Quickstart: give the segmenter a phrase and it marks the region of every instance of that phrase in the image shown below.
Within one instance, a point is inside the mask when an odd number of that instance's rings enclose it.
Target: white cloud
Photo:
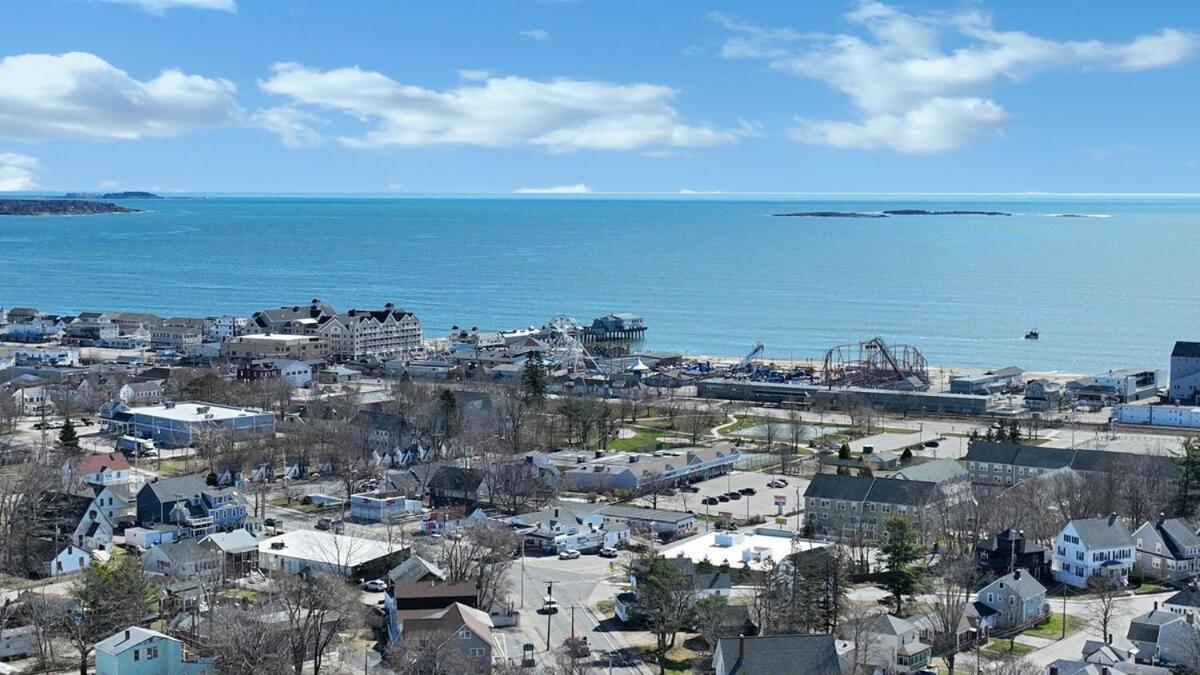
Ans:
[[[581,183],[571,185],[566,185],[538,188],[522,188],[515,191],[518,194],[590,194],[592,191],[588,185]]]
[[[37,159],[27,155],[15,153],[0,153],[0,191],[25,191],[36,190],[39,186],[35,171],[40,167]]]
[[[284,105],[263,109],[253,115],[252,121],[263,128],[277,134],[285,146],[291,148],[313,147],[324,143],[322,135],[313,128],[313,124],[323,124],[324,120],[311,112],[292,106]]]
[[[460,69],[458,72],[460,78],[469,81],[484,81],[491,77],[491,72],[483,69]]]
[[[193,129],[227,123],[235,120],[241,112],[234,98],[236,87],[228,80],[207,78],[173,69],[164,70],[155,78],[141,82],[91,53],[72,52],[59,55],[29,54],[6,57],[0,61],[0,138],[25,141],[61,138],[104,140],[173,136]]]
[[[516,77],[494,77],[439,91],[399,82],[379,73],[352,67],[321,71],[290,62],[274,65],[271,77],[259,83],[264,91],[288,98],[287,108],[338,112],[367,127],[360,135],[338,137],[339,142],[347,147],[368,148],[399,146],[462,145],[490,147],[529,145],[560,153],[577,150],[637,150],[645,148],[708,146],[731,143],[752,130],[746,125],[733,130],[685,122],[670,103],[678,92],[667,86],[644,83],[621,84],[599,81],[560,79],[542,81]]]
[[[517,34],[537,41],[546,41],[549,37],[549,33],[545,29],[535,28],[535,29],[520,30]]]
[[[100,0],[104,2],[133,5],[138,7],[146,12],[157,16],[161,16],[171,9],[184,8],[207,10],[217,10],[231,12],[236,12],[236,0]]]
[[[849,96],[860,116],[856,121],[800,119],[790,135],[802,141],[852,148],[888,148],[903,152],[938,152],[960,147],[979,134],[998,130],[1009,118],[1001,105],[983,95],[998,84],[1021,82],[1041,72],[1056,70],[1099,70],[1133,72],[1172,65],[1193,57],[1200,46],[1196,35],[1170,28],[1121,43],[1096,41],[1054,41],[1018,31],[995,30],[990,15],[972,10],[911,15],[879,2],[860,2],[844,18],[859,29],[855,34],[803,34],[784,28],[765,28],[717,14],[713,18],[731,32],[722,46],[723,57],[761,59],[780,72],[820,81]],[[950,49],[941,43],[948,35],[957,46]]]

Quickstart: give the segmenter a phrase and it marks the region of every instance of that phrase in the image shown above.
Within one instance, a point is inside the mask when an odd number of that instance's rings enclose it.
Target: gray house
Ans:
[[[1200,342],[1176,341],[1171,356],[1169,398],[1173,401],[1178,401],[1184,405],[1190,405],[1197,402],[1200,391]]]
[[[1159,665],[1176,665],[1190,667],[1195,659],[1193,647],[1196,641],[1196,629],[1190,625],[1186,616],[1164,610],[1156,609],[1132,619],[1126,637],[1137,649],[1136,658],[1138,662]]]
[[[853,666],[846,657],[850,645],[827,634],[811,634],[807,635],[781,635],[746,637],[724,637],[719,640],[714,652],[712,665],[716,675],[747,675],[785,673],[800,675],[840,675],[853,673]]]
[[[142,567],[147,573],[160,574],[174,579],[187,580],[195,579],[206,580],[215,580],[220,577],[222,570],[222,556],[220,552],[206,548],[197,543],[194,539],[185,539],[175,542],[158,545],[150,549],[142,558]]]
[[[977,592],[977,602],[995,613],[980,611],[981,616],[987,616],[988,627],[1005,629],[1031,625],[1047,614],[1046,589],[1027,570],[1019,569],[995,580]]]
[[[1200,570],[1200,538],[1188,522],[1182,519],[1167,519],[1161,515],[1157,520],[1145,523],[1133,533],[1136,549],[1135,568],[1144,575],[1152,578],[1176,580],[1194,577]]]

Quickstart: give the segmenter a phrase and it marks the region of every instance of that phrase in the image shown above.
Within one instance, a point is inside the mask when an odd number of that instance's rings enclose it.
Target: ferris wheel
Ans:
[[[551,318],[547,326],[549,331],[550,345],[550,358],[558,366],[572,373],[586,373],[590,368],[594,369],[598,367],[592,356],[588,353],[581,340],[582,328],[574,318],[566,315],[558,315]]]

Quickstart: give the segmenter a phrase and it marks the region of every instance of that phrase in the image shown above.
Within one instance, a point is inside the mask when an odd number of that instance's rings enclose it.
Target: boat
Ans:
[[[1025,340],[1037,340],[1040,338],[1040,334],[1038,330],[1034,329],[1026,333],[1024,337]]]

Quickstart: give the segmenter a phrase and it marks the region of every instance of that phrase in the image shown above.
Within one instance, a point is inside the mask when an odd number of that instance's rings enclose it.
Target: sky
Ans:
[[[948,2],[745,2],[550,0],[399,2],[388,0],[6,0],[0,4],[0,190],[340,193],[730,193],[965,192],[1200,193],[1200,4],[1187,0],[1132,4],[1119,0]]]

